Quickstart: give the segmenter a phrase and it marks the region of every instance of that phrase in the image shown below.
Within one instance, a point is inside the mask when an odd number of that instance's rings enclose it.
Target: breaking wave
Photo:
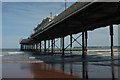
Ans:
[[[9,52],[7,53],[12,55],[13,54],[23,54],[25,52]]]

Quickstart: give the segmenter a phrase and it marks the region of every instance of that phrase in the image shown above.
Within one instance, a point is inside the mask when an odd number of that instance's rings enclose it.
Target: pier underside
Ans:
[[[120,3],[118,2],[102,2],[104,3],[99,2],[100,3],[96,2],[92,3],[89,3],[88,6],[85,6],[77,10],[69,15],[63,17],[65,18],[61,19],[57,22],[49,26],[43,30],[38,33],[34,33],[36,34],[31,37],[33,38],[28,39],[24,39],[20,42],[21,46],[21,48],[22,50],[24,46],[25,49],[35,49],[35,44],[39,44],[40,50],[41,53],[41,41],[44,41],[44,52],[46,52],[46,40],[48,40],[49,41],[48,44],[50,47],[50,42],[49,40],[51,40],[51,50],[52,54],[55,48],[55,38],[61,38],[61,50],[63,55],[66,48],[64,48],[64,40],[65,36],[70,35],[70,51],[72,51],[72,34],[76,34],[81,32],[82,34],[82,53],[83,51],[82,55],[85,56],[87,53],[87,31],[88,31],[103,27],[110,26],[111,45],[111,56],[115,56],[113,54],[113,27],[114,23],[116,25],[120,24]],[[30,48],[26,48],[27,45]],[[39,48],[37,47],[36,47],[37,50]],[[74,39],[75,41],[78,39]],[[77,42],[80,44],[78,41]],[[32,48],[31,46],[32,44]]]
[[[30,40],[29,44],[30,43],[36,43],[43,40],[48,40],[61,37],[64,36],[66,36],[72,34],[76,34],[80,32],[91,30],[93,30],[97,28],[104,27],[108,26],[112,24],[120,24],[120,10],[119,3],[94,3],[84,9],[81,10],[68,17],[62,21],[61,21],[53,26],[51,26],[45,29],[39,33],[34,37],[33,36],[33,40]]]

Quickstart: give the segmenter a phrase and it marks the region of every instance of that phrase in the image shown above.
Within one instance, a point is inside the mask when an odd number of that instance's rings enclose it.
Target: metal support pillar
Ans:
[[[27,49],[27,43],[26,45],[26,51]]]
[[[48,53],[50,50],[49,48],[50,44],[50,40],[48,40]]]
[[[26,44],[24,45],[25,47],[25,51],[26,49]]]
[[[29,49],[29,43],[28,45],[28,51]]]
[[[29,49],[29,45],[27,43],[27,51]]]
[[[54,46],[53,44],[54,48],[54,49],[53,49],[55,53],[55,39],[54,40]]]
[[[41,51],[41,40],[39,44],[40,46],[40,53]]]
[[[36,42],[36,50],[38,50],[38,44]]]
[[[33,51],[34,49],[34,43],[33,45]]]
[[[28,49],[28,43],[27,45],[27,51]]]
[[[30,48],[32,51],[32,45],[31,43]]]
[[[24,51],[25,49],[25,43],[24,45]]]
[[[62,56],[64,56],[64,49],[65,51],[64,46],[64,35],[62,38]]]
[[[82,56],[85,57],[85,50],[84,47],[85,49],[84,42],[85,42],[84,39],[84,32],[82,32]]]
[[[87,37],[87,31],[85,31],[85,54],[88,54],[88,50],[87,52],[88,49],[87,44],[88,35]]]
[[[33,44],[33,50],[35,50],[35,44]]]
[[[30,51],[31,49],[31,43],[30,45]]]
[[[36,48],[34,43],[34,45],[34,51]]]
[[[22,51],[22,45],[21,43],[20,48]]]
[[[32,45],[32,51],[33,49],[33,43]]]
[[[110,25],[110,30],[111,42],[111,57],[113,57],[114,56],[113,51],[113,25]]]
[[[29,50],[29,44],[27,44],[27,50]]]
[[[53,54],[53,38],[51,41],[51,51]]]
[[[26,51],[28,47],[26,43]]]
[[[23,45],[23,51],[24,49],[24,43]]]
[[[23,50],[23,44],[21,44],[21,50]]]
[[[44,40],[44,52],[46,52],[46,40]]]
[[[32,45],[32,51],[34,48],[33,43]]]
[[[25,43],[25,48],[27,51],[27,45]]]
[[[31,45],[29,43],[29,51],[31,49]]]
[[[61,36],[60,41],[60,52],[62,52],[62,46],[63,40]]]
[[[70,36],[70,53],[72,56],[72,33]]]

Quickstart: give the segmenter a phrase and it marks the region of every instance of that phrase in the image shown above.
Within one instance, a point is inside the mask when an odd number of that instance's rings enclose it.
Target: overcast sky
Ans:
[[[19,48],[19,41],[23,38],[27,38],[33,31],[34,27],[36,27],[38,23],[39,23],[43,20],[42,19],[50,16],[50,12],[52,12],[54,17],[57,14],[61,13],[64,9],[64,3],[62,2],[3,2],[2,5],[2,37],[3,43],[2,41],[3,47],[4,48]],[[88,32],[88,46],[109,46],[110,44],[110,38],[109,31],[109,27],[105,27],[105,28],[96,29],[96,30]],[[114,26],[114,45],[117,45],[118,43],[118,26]],[[66,39],[66,46],[68,43],[68,36]],[[67,3],[67,6],[69,6],[73,3]],[[75,42],[73,46],[79,46]],[[81,38],[79,40],[81,43]]]

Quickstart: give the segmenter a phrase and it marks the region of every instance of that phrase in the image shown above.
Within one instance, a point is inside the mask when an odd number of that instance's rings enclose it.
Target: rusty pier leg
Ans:
[[[28,49],[28,43],[27,45],[27,51]]]
[[[25,51],[27,48],[26,43],[25,45]]]
[[[82,33],[82,57],[85,57],[85,47],[84,42],[85,44],[84,37],[84,30]]]
[[[21,44],[20,46],[22,47],[19,49],[23,50],[23,45]]]
[[[44,40],[44,52],[46,52],[46,40]]]
[[[31,44],[31,50],[33,50],[33,44]]]
[[[38,49],[38,44],[36,42],[36,52]]]
[[[111,42],[111,57],[113,57],[114,56],[113,51],[113,47],[114,49],[113,44],[113,25],[110,25],[110,30]]]
[[[27,50],[29,50],[29,45],[27,43]]]
[[[30,45],[30,51],[32,48],[31,43]]]
[[[27,44],[27,50],[29,50],[29,44]]]
[[[50,45],[50,40],[48,40],[48,52],[50,51],[50,47],[49,49]]]
[[[27,51],[28,49],[28,44],[26,45],[27,47]]]
[[[63,40],[61,36],[60,41],[60,52],[62,52],[62,46]]]
[[[55,38],[54,40],[54,53],[55,51]]]
[[[34,45],[32,43],[32,51],[34,49]]]
[[[40,53],[41,51],[41,40],[39,44],[40,48]]]
[[[51,51],[53,54],[53,38],[51,41]]]
[[[33,45],[31,43],[31,52],[33,49]]]
[[[35,44],[34,43],[34,52],[36,48]]]
[[[33,48],[35,52],[35,44],[33,44]]]
[[[62,38],[62,56],[64,56],[64,49],[65,51],[64,46],[64,35]]]
[[[26,43],[26,49],[27,51],[27,47],[28,47]]]
[[[72,56],[72,33],[70,36],[70,53]]]
[[[23,48],[25,51],[25,44],[23,44]]]
[[[24,51],[26,48],[25,43],[24,45]]]
[[[85,31],[85,52],[86,56],[88,53],[87,49],[88,51],[87,42],[88,36],[87,35],[87,31]]]

